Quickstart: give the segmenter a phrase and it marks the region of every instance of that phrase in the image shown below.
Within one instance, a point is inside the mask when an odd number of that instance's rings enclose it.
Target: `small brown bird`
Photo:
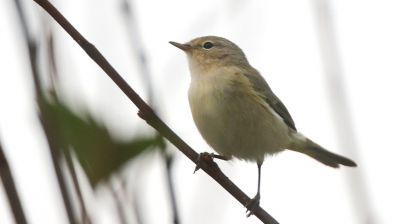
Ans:
[[[215,36],[207,36],[194,39],[184,44],[169,42],[184,51],[188,58],[191,75],[191,82],[189,92],[189,101],[194,121],[203,138],[215,151],[219,153],[218,157],[228,159],[234,157],[245,160],[256,161],[258,166],[258,183],[257,194],[247,205],[249,216],[259,204],[260,196],[260,185],[261,167],[265,156],[277,153],[287,149],[305,154],[328,166],[336,168],[340,165],[355,167],[356,163],[347,158],[328,151],[297,131],[293,120],[285,106],[273,92],[263,77],[249,63],[244,53],[238,46],[227,39]]]

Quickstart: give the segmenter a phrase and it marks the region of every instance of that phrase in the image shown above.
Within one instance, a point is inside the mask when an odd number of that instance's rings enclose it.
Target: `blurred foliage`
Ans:
[[[50,125],[51,132],[49,137],[53,138],[58,147],[64,150],[65,153],[70,153],[69,149],[73,149],[80,163],[94,188],[100,181],[108,178],[112,173],[116,171],[129,160],[137,156],[143,152],[158,148],[164,148],[164,143],[162,139],[159,135],[143,137],[137,137],[129,141],[124,142],[113,139],[107,129],[101,124],[97,122],[87,113],[84,119],[73,113],[69,107],[61,102],[55,96],[50,99],[43,97],[39,97],[39,104],[41,119]]]

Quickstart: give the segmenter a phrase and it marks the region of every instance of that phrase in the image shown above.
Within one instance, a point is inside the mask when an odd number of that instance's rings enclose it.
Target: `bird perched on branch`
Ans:
[[[346,157],[330,152],[297,131],[293,120],[285,106],[273,92],[265,80],[256,69],[251,66],[242,50],[234,43],[224,38],[215,36],[207,36],[194,39],[184,44],[169,42],[185,52],[188,59],[191,76],[191,82],[189,90],[189,102],[194,121],[203,138],[219,155],[209,154],[209,156],[226,159],[235,158],[257,162],[258,168],[258,186],[256,196],[247,203],[248,217],[259,204],[260,196],[260,185],[261,167],[265,156],[277,153],[287,149],[305,154],[328,166],[336,168],[340,165],[353,167],[357,164]]]

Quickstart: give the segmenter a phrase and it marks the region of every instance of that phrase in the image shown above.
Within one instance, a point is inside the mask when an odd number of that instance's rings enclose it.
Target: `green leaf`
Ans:
[[[116,171],[129,160],[137,156],[147,150],[164,147],[163,139],[159,135],[155,136],[143,136],[137,137],[125,142],[113,139],[107,129],[102,125],[94,120],[90,115],[86,114],[85,119],[72,112],[72,110],[55,98],[54,101],[42,98],[42,103],[39,103],[41,112],[41,117],[51,123],[52,131],[51,137],[55,138],[60,148],[68,153],[72,147],[80,163],[87,175],[91,183],[94,187],[101,181],[107,179],[110,175]]]

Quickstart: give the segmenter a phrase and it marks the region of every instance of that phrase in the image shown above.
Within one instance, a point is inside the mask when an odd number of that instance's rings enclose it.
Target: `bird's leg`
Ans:
[[[260,188],[261,172],[262,160],[261,162],[257,162],[258,170],[258,182],[257,193],[254,198],[249,201],[246,205],[247,211],[247,217],[251,216],[254,212],[257,207],[259,206],[260,198]]]
[[[228,160],[230,159],[224,156],[212,153],[205,152],[201,152],[203,153],[200,153],[196,163],[196,167],[195,168],[194,173],[198,170],[200,169],[200,163],[205,162],[209,162],[213,161],[214,158],[222,160]]]

